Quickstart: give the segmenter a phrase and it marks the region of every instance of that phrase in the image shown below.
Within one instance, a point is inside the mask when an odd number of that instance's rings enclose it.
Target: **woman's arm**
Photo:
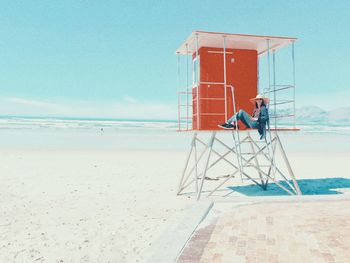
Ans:
[[[257,120],[259,119],[253,116],[255,116],[255,113],[257,109],[255,107],[253,111],[253,112],[250,118],[252,120],[258,121]]]
[[[269,119],[267,107],[265,106],[261,107],[261,108],[258,120],[260,123],[264,123]]]

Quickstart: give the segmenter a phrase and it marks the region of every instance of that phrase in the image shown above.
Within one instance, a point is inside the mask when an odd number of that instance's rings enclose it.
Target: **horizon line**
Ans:
[[[134,118],[127,118],[99,117],[88,117],[68,116],[49,116],[29,115],[6,115],[0,114],[0,119],[11,118],[35,119],[56,119],[77,120],[104,120],[125,121],[140,121],[169,122],[178,122],[178,120],[176,119],[154,119]]]

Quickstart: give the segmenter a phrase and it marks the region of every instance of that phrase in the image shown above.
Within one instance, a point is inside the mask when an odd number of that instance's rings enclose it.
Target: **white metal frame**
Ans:
[[[266,87],[261,89],[261,93],[271,99],[270,100],[269,109],[274,110],[269,112],[270,117],[273,121],[273,129],[279,129],[278,120],[293,118],[292,123],[293,129],[296,129],[296,111],[295,88],[295,39],[290,40],[291,46],[292,76],[292,83],[288,84],[277,84],[276,79],[276,50],[270,48],[270,39],[266,39],[267,71],[267,83]],[[190,87],[188,62],[188,58],[191,54],[186,54],[186,81],[185,88],[181,88],[181,84],[179,84],[178,99],[178,131],[200,130],[200,117],[197,113],[195,117],[197,120],[197,127],[192,127],[192,105],[189,98],[192,94],[193,88],[196,88],[196,112],[200,113],[200,99],[209,99],[207,98],[201,98],[199,92],[200,92],[198,87],[203,84],[212,84],[223,85],[220,87],[224,88],[224,98],[223,98],[225,106],[225,119],[229,118],[227,110],[228,101],[227,100],[227,91],[225,87],[227,87],[226,53],[226,48],[227,44],[225,35],[222,37],[224,65],[224,77],[223,82],[202,82],[200,79],[200,61],[198,48],[200,39],[198,35],[196,35],[196,56],[192,63],[196,63],[197,71],[197,83],[194,83],[193,66],[192,67],[192,84]],[[278,114],[279,106],[283,106],[287,104],[291,105],[291,112],[287,114]],[[289,91],[291,89],[293,93],[291,99],[278,99],[278,94]],[[258,84],[262,85],[260,80],[261,70],[258,69]],[[180,76],[179,63],[179,59],[178,62],[178,74]],[[205,113],[201,113],[203,115],[210,115]],[[272,64],[271,61],[271,51],[272,53]],[[178,75],[178,80],[182,79]],[[185,95],[185,104],[183,98]],[[186,114],[182,114],[184,110]],[[217,116],[221,114],[213,114]],[[230,74],[234,74],[231,71]]]
[[[235,174],[239,173],[241,181],[248,179],[260,186],[263,190],[267,190],[268,182],[272,181],[279,187],[289,194],[301,195],[301,192],[277,132],[278,128],[277,119],[293,117],[294,128],[296,127],[295,108],[295,70],[294,43],[295,39],[291,39],[292,51],[293,83],[291,84],[280,85],[276,83],[276,49],[270,45],[271,38],[266,38],[266,43],[267,65],[268,83],[266,88],[262,89],[262,93],[271,99],[271,92],[273,92],[273,99],[267,107],[273,106],[273,114],[270,113],[270,118],[274,120],[274,128],[272,133],[269,120],[267,124],[267,136],[263,141],[255,140],[249,131],[241,140],[241,132],[237,127],[232,132],[232,136],[234,144],[232,147],[220,139],[217,132],[212,131],[207,143],[197,135],[208,133],[195,132],[192,139],[190,152],[186,160],[185,166],[179,183],[178,194],[180,194],[191,185],[194,183],[197,200],[201,196],[208,171],[219,162],[225,162],[230,164],[235,169],[220,184],[209,190],[209,196],[219,190],[229,179],[234,178]],[[224,101],[225,107],[225,118],[228,119],[228,113],[227,88],[231,89],[232,94],[234,114],[236,114],[236,110],[235,91],[233,86],[227,84],[226,53],[227,43],[227,39],[226,35],[222,35],[223,59],[224,67],[223,78],[223,82],[200,82],[199,48],[200,38],[198,32],[195,36],[195,59],[192,63],[197,63],[197,82],[194,84],[193,66],[192,69],[192,87],[189,86],[189,81],[188,56],[191,55],[188,50],[188,44],[186,43],[186,92],[179,92],[178,102],[179,100],[179,130],[189,131],[191,110],[193,103],[189,105],[189,96],[192,96],[193,88],[196,87],[196,110],[197,126],[191,128],[195,130],[200,130],[200,120],[199,115],[200,99],[209,99],[213,100],[213,98],[200,98],[199,90],[200,84],[212,84],[221,85],[224,90],[224,99],[216,98]],[[293,103],[293,113],[281,117],[277,112],[277,106],[289,103]],[[277,92],[289,89],[293,89],[293,98],[289,100],[277,100]],[[288,172],[284,174],[276,163],[276,151],[277,147],[280,151]],[[242,145],[249,142],[252,158],[246,158],[244,155],[248,152],[242,152]],[[246,167],[251,167],[255,168],[259,178],[255,178],[246,171]],[[227,149],[226,153],[220,154],[215,147],[216,142]],[[269,163],[264,166],[258,158],[261,154]],[[181,117],[181,113],[182,107],[186,107],[186,117]],[[235,163],[227,158],[228,153],[234,155]],[[182,118],[186,119],[186,128],[182,130]],[[186,95],[186,105],[182,104],[181,96]],[[204,146],[204,150],[200,152],[198,157],[198,145]],[[211,159],[214,154],[220,157],[212,163]],[[190,159],[194,162],[189,170]],[[272,51],[272,73],[270,54]],[[261,73],[260,69],[258,69],[259,78]],[[207,116],[209,113],[200,113]],[[201,160],[206,160],[200,165]],[[263,167],[268,168],[267,172]],[[284,181],[285,185],[279,182]],[[254,164],[250,163],[254,160]],[[212,115],[216,113],[210,113]]]
[[[212,131],[207,143],[198,135],[209,135],[205,132],[195,132],[192,139],[190,151],[187,157],[186,162],[179,184],[177,194],[181,194],[194,184],[195,186],[194,192],[198,200],[205,191],[209,197],[216,192],[220,192],[223,190],[229,191],[223,195],[227,195],[233,191],[228,188],[221,189],[231,179],[235,179],[235,175],[239,172],[242,176],[241,180],[246,179],[251,181],[262,188],[263,190],[267,190],[269,181],[273,182],[280,188],[290,195],[301,195],[300,189],[279,137],[277,133],[274,133],[272,140],[268,142],[267,141],[255,140],[250,131],[246,131],[243,139],[239,141],[235,140],[233,147],[224,142],[220,136],[221,132]],[[204,189],[204,183],[209,180],[214,180],[208,176],[209,170],[222,161],[228,163],[233,169],[217,184],[213,185],[209,188]],[[269,146],[273,149],[275,155],[278,147],[283,158],[287,173],[283,172],[280,167],[272,168],[272,162],[271,155],[268,150]],[[252,151],[242,153],[237,146],[249,144]],[[250,172],[245,172],[243,168],[250,167],[255,169],[259,177],[257,178]],[[216,143],[227,150],[224,152],[220,152],[216,148]],[[237,163],[233,161],[232,155],[237,156]],[[201,145],[203,149],[200,151],[197,145]],[[266,165],[261,165],[264,161],[269,163]],[[219,158],[213,160],[214,155]],[[275,168],[276,174],[272,173]],[[233,135],[236,132],[232,131]]]

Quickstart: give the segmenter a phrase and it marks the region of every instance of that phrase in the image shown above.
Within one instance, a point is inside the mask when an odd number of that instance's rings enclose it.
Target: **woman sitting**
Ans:
[[[268,114],[268,110],[266,106],[269,102],[269,98],[264,98],[260,93],[254,98],[250,99],[251,102],[255,103],[255,107],[251,116],[245,111],[241,109],[223,124],[217,126],[221,128],[228,129],[234,129],[239,128],[236,120],[241,120],[245,125],[248,128],[258,129],[260,135],[260,139],[265,138],[266,134],[266,123],[268,122],[269,118]]]

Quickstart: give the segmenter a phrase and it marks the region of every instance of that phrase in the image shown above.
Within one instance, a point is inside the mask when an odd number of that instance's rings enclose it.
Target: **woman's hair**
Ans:
[[[262,100],[261,106],[266,106],[263,99]],[[258,108],[257,102],[255,102],[255,107]]]

